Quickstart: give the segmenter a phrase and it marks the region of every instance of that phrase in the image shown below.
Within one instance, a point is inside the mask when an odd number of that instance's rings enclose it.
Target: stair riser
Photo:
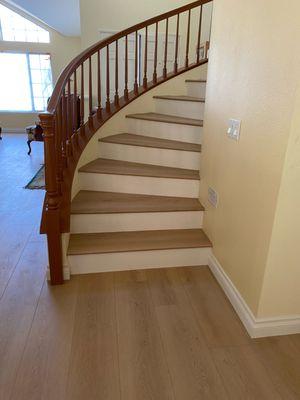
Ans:
[[[71,233],[98,233],[102,232],[135,231],[156,230],[179,229],[197,229],[202,227],[203,215],[203,211],[182,211],[178,212],[168,212],[146,213],[132,213],[110,214],[89,214],[71,215]]]
[[[99,142],[99,156],[103,158],[148,164],[150,164],[171,167],[199,170],[200,162],[200,153],[165,149],[152,148],[148,147],[130,146],[127,145]]]
[[[153,121],[141,120],[137,119],[127,118],[127,122],[128,132],[135,134],[143,135],[153,137],[165,139],[174,140],[192,143],[201,144],[201,136],[203,128],[198,126],[193,126],[177,124],[172,124]]]
[[[192,97],[205,98],[206,94],[206,83],[204,82],[186,82],[187,91],[187,95]]]
[[[203,120],[204,116],[204,111],[205,103],[201,102],[196,102],[173,100],[159,99],[155,99],[155,108],[156,112],[163,114],[172,115],[180,117],[199,119]]]
[[[100,254],[82,255],[68,256],[68,260],[71,272],[72,275],[79,274],[95,273],[130,270],[171,267],[191,266],[208,265],[208,258],[211,253],[211,248],[196,248],[194,249],[181,249],[165,250],[147,251],[127,252]]]
[[[186,179],[174,179],[164,178],[146,177],[127,175],[116,175],[92,173],[79,173],[79,177],[81,190],[85,190],[102,191],[152,195],[173,196],[194,198],[198,198],[199,194],[199,181]]]

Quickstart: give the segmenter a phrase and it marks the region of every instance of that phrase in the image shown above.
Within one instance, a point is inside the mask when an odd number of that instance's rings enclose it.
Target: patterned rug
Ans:
[[[36,190],[36,189],[43,190],[45,189],[45,171],[44,164],[38,171],[35,175],[25,187],[25,189]]]

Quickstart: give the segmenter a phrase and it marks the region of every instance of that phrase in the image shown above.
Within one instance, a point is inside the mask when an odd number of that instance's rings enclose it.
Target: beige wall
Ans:
[[[125,2],[118,0],[113,2],[106,0],[80,0],[81,22],[81,34],[82,50],[104,38],[149,18],[190,3],[186,0],[162,0],[142,1],[130,0]],[[196,8],[191,14],[190,45],[190,62],[195,61],[198,35],[200,8]],[[186,50],[186,37],[188,12],[180,17],[180,30],[178,63],[180,68],[185,64]],[[152,80],[154,63],[155,37],[155,24],[148,28],[148,52],[147,75],[148,80]],[[168,63],[167,67],[169,72],[173,67],[175,51],[176,17],[169,19],[169,31]],[[165,22],[159,23],[157,73],[161,77],[164,61]],[[209,38],[212,3],[204,5],[201,44]],[[119,95],[123,94],[124,87],[125,49],[123,40],[119,44]],[[128,85],[129,91],[133,90],[134,76],[134,34],[129,40],[129,81]],[[139,31],[141,57],[140,62],[139,83],[142,84],[144,72],[145,29]],[[114,86],[115,66],[114,62],[115,54],[114,46],[110,46],[110,78],[111,99],[114,95]],[[101,55],[102,67],[102,99],[106,98],[106,52],[104,48]],[[97,86],[97,59],[92,57],[93,86]],[[88,89],[88,81],[85,79],[86,93]],[[97,104],[96,94],[94,91],[94,104]]]
[[[258,315],[259,303],[264,280],[264,295],[267,303],[271,301],[275,288],[279,289],[281,276],[294,272],[295,266],[286,264],[273,282],[268,278],[275,266],[273,249],[286,228],[281,215],[284,206],[277,207],[277,203],[295,99],[296,85],[300,77],[299,43],[300,35],[299,17],[300,13],[300,3],[295,0],[289,1],[289,7],[283,7],[282,2],[277,0],[242,2],[238,0],[215,0],[208,82],[201,174],[202,179],[200,197],[207,209],[205,221],[205,229],[213,242],[215,255],[255,315]],[[242,119],[241,140],[237,143],[226,136],[228,118]],[[266,305],[264,301],[260,304],[260,317],[280,312],[288,313],[290,301],[296,294],[291,292],[287,299],[287,304],[278,310],[274,301],[274,307]],[[207,191],[209,186],[215,188],[219,194],[219,204],[217,209],[212,209],[207,200]],[[277,214],[274,234],[272,240],[270,254],[269,249],[276,209]],[[281,289],[288,291],[289,279]],[[300,304],[294,302],[293,313]],[[278,200],[284,202],[283,194]],[[286,234],[293,234],[291,229]],[[292,196],[288,200],[293,203]]]
[[[128,1],[118,0],[113,1],[107,0],[81,0],[80,3],[82,38],[82,47],[85,48],[99,40],[99,32],[101,29],[106,30],[119,31],[140,22],[173,9],[190,3],[190,0],[156,0],[146,1],[126,0]],[[204,9],[208,9],[206,5]],[[170,31],[173,30],[171,26]]]
[[[298,87],[297,99],[295,104],[290,136],[286,156],[275,217],[275,221],[269,251],[262,293],[260,301],[258,316],[275,316],[296,315],[300,315],[300,247],[299,243],[300,237],[300,87]]]
[[[55,82],[63,69],[71,59],[75,57],[80,51],[81,45],[80,38],[68,37],[62,35],[30,17],[26,16],[29,19],[43,27],[49,31],[51,40],[50,44],[28,43],[0,42],[0,51],[31,52],[50,53],[52,66],[53,78],[54,82]],[[23,129],[25,126],[30,125],[37,119],[37,114],[33,113],[0,113],[0,125],[5,128],[14,129]],[[19,9],[18,13],[22,14]]]

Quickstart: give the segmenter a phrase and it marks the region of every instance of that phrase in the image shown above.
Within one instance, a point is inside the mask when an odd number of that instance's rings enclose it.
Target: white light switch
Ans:
[[[241,121],[239,120],[234,119],[230,119],[229,122],[228,130],[227,131],[227,135],[232,139],[238,141],[240,137]]]

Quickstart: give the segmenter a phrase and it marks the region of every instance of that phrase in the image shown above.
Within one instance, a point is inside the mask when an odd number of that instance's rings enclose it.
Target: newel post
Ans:
[[[51,284],[63,284],[63,272],[62,249],[60,226],[60,199],[57,182],[57,159],[55,143],[55,118],[53,114],[49,113],[44,113],[40,115],[41,124],[43,129],[44,143],[45,169],[46,194],[47,198],[47,209],[46,213],[47,217],[47,234],[48,252]]]

